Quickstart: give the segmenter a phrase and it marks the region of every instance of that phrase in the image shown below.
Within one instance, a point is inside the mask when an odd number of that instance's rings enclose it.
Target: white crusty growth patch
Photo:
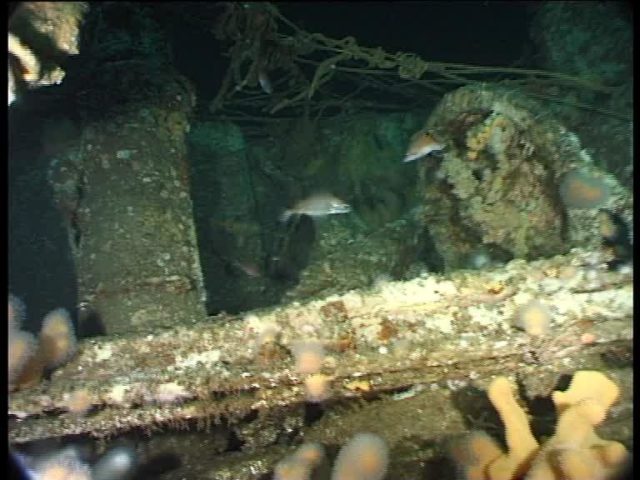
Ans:
[[[203,366],[210,365],[219,361],[221,356],[221,353],[219,349],[215,349],[197,353],[192,353],[184,358],[178,357],[176,359],[176,367],[184,367],[186,368],[198,366],[198,364],[202,364]]]
[[[433,276],[429,276],[425,278],[418,278],[404,282],[392,282],[384,285],[381,291],[381,295],[385,301],[395,304],[412,304],[428,302],[436,302],[442,300],[444,297],[456,294],[457,290],[452,281],[438,281],[437,277]]]
[[[94,351],[95,353],[95,361],[98,362],[107,360],[111,359],[113,353],[112,351],[112,347],[109,343],[104,345],[100,345],[96,347]]]
[[[443,333],[453,333],[453,320],[451,315],[445,314],[436,314],[428,317],[425,321],[425,327],[434,329],[439,331]]]
[[[184,387],[174,382],[169,382],[159,385],[157,388],[154,397],[153,397],[155,401],[162,404],[175,403],[186,399],[191,396]]]

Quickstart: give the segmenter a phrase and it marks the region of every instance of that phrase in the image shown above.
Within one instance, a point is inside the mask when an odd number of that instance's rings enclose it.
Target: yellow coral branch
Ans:
[[[508,480],[523,474],[528,468],[531,460],[538,450],[539,445],[531,432],[527,415],[517,402],[513,393],[513,387],[506,377],[498,377],[490,385],[488,391],[488,397],[498,412],[505,427],[505,437],[509,453],[501,456],[489,466],[489,477],[493,480]]]
[[[597,401],[605,411],[609,409],[618,398],[620,393],[619,387],[602,373],[597,371],[579,371],[574,375],[567,391],[553,391],[552,398],[558,413],[562,413],[565,409],[586,399],[591,398]]]

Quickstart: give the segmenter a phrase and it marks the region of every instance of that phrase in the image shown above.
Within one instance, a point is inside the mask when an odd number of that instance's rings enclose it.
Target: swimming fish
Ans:
[[[258,80],[261,87],[264,92],[268,94],[272,94],[273,90],[271,82],[269,77],[264,69],[260,69],[258,75]]]
[[[421,130],[412,135],[409,145],[404,157],[403,162],[408,162],[420,158],[433,152],[443,150],[445,146],[440,142],[437,141],[433,135],[429,131]]]
[[[285,223],[292,215],[307,215],[313,217],[321,217],[329,215],[347,213],[351,211],[351,206],[330,193],[322,192],[324,193],[317,193],[297,202],[292,208],[286,210],[280,215],[280,220]]]
[[[10,67],[9,66],[8,73],[8,105],[12,104],[16,97],[16,84],[12,68]]]
[[[231,264],[247,276],[251,278],[258,278],[262,276],[261,268],[256,264],[252,262],[248,262],[235,260]]]

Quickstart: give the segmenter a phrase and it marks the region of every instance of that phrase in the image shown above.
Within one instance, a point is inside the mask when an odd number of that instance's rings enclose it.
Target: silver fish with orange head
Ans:
[[[423,130],[421,130],[412,135],[409,145],[404,157],[403,162],[409,162],[430,154],[433,152],[444,150],[445,145],[437,140],[431,132]]]
[[[350,205],[330,193],[324,192],[313,194],[306,198],[297,202],[292,208],[286,210],[280,215],[280,220],[285,223],[290,217],[297,215],[307,215],[313,217],[323,217],[329,215],[347,213],[352,210]]]

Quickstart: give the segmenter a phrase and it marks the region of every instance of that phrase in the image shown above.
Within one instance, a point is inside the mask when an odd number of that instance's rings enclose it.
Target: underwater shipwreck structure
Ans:
[[[504,268],[482,273],[460,272],[449,277],[431,276],[401,283],[391,282],[372,292],[353,292],[238,318],[218,318],[216,322],[181,328],[136,338],[85,341],[77,357],[54,374],[50,383],[10,395],[11,440],[20,443],[42,438],[84,435],[107,439],[132,432],[194,431],[177,437],[196,445],[203,438],[214,434],[218,451],[223,453],[234,440],[242,443],[242,450],[217,457],[209,442],[202,443],[203,450],[190,447],[191,462],[208,455],[214,470],[207,478],[257,478],[288,452],[296,438],[338,446],[350,432],[363,430],[383,433],[393,452],[401,451],[402,465],[392,465],[390,470],[418,476],[425,463],[444,454],[437,440],[483,426],[480,419],[491,414],[490,406],[480,400],[491,376],[509,373],[526,393],[530,408],[542,408],[541,400],[549,397],[560,378],[582,369],[606,370],[621,388],[622,395],[601,436],[624,441],[631,440],[632,388],[632,281],[628,274],[597,272],[598,259],[590,253],[578,252],[532,263],[514,261]],[[300,331],[322,342],[327,352],[321,370],[327,381],[326,399],[320,404],[308,404],[305,392],[305,376],[296,372],[291,351]],[[533,298],[550,307],[550,335],[530,336],[512,326],[520,304]],[[69,413],[69,396],[78,389],[87,390],[94,411],[82,418]],[[324,413],[318,421],[309,421],[317,409]],[[547,411],[547,433],[553,419]]]
[[[419,479],[453,478],[456,471],[468,479],[521,478],[529,469],[533,478],[557,478],[559,459],[579,472],[582,465],[594,465],[612,476],[621,472],[632,444],[633,272],[627,226],[633,222],[633,200],[627,184],[593,160],[579,138],[535,93],[541,84],[613,95],[611,87],[573,75],[530,70],[487,68],[422,61],[417,55],[360,46],[354,38],[335,40],[299,29],[271,5],[230,3],[217,18],[217,40],[229,43],[230,65],[206,120],[195,120],[195,88],[169,64],[111,66],[104,78],[116,103],[108,103],[99,81],[79,99],[82,120],[76,142],[45,161],[54,203],[67,230],[81,307],[99,313],[106,334],[80,339],[74,357],[55,370],[26,364],[9,387],[9,440],[19,450],[49,440],[61,445],[90,439],[99,453],[115,442],[131,442],[142,462],[166,451],[179,453],[179,472],[184,478],[251,480],[272,478],[274,466],[304,442],[322,443],[329,453],[311,478],[329,478],[331,462],[345,439],[360,431],[382,435],[391,454],[386,478]],[[273,221],[285,200],[301,196],[313,179],[334,179],[335,189],[349,194],[354,213],[316,224],[304,217],[284,225]],[[404,166],[401,161],[408,140],[414,132],[429,132],[447,146],[441,152]],[[343,93],[344,82],[397,95],[386,111],[369,112],[370,98]],[[555,456],[553,439],[576,427],[584,430],[579,456]],[[267,74],[276,79],[271,92],[257,90]],[[581,390],[585,378],[599,388],[591,398]],[[302,365],[301,348],[308,346],[310,367]],[[468,451],[455,446],[462,437],[472,443]],[[512,75],[508,81],[491,80],[492,74]]]

